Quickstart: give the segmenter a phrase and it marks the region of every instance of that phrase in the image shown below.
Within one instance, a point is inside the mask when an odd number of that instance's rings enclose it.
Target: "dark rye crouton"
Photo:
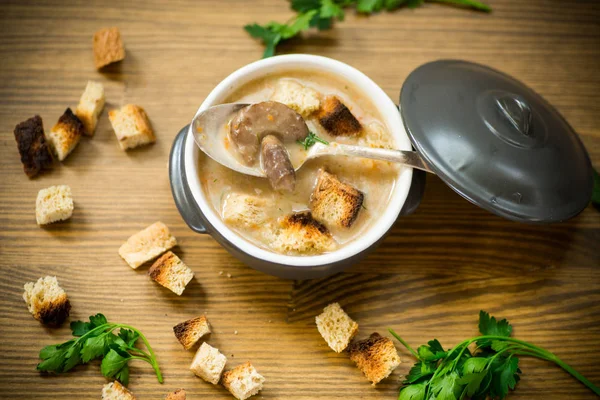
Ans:
[[[47,138],[54,153],[60,161],[63,161],[77,145],[85,131],[84,125],[72,111],[70,108],[67,108],[56,124],[51,130]]]
[[[37,175],[43,169],[47,169],[51,168],[54,160],[48,143],[45,138],[42,119],[39,115],[33,117],[16,125],[14,133],[24,170],[27,176],[31,178]]]
[[[321,102],[321,106],[317,114],[317,117],[321,125],[333,136],[354,136],[358,134],[362,131],[361,125],[351,112],[336,96],[331,95],[324,98]]]
[[[382,336],[377,333],[373,333],[367,339],[353,343],[349,348],[350,358],[364,374],[367,378],[374,385],[389,376],[400,363],[400,359],[398,355],[395,347],[391,339]]]
[[[357,218],[362,206],[364,199],[364,194],[357,189],[350,185],[339,181],[336,176],[322,169],[320,169],[316,185],[311,197],[310,206],[313,217],[318,221],[330,227],[337,227],[350,228]]]
[[[174,334],[186,350],[189,350],[202,337],[207,334],[211,333],[210,325],[205,316],[201,316],[180,323],[173,327]]]
[[[280,228],[274,240],[271,245],[277,251],[283,253],[297,254],[312,253],[320,253],[326,251],[332,251],[335,247],[335,242],[327,228],[312,217],[310,211],[303,211],[288,215],[280,221]]]

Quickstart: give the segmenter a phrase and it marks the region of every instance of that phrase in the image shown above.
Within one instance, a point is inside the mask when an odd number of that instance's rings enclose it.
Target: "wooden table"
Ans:
[[[4,1],[0,7],[0,272],[0,398],[57,398],[98,399],[104,380],[96,363],[61,376],[43,376],[35,371],[39,348],[71,337],[67,324],[59,329],[44,328],[30,316],[21,297],[24,283],[46,275],[56,275],[73,303],[71,321],[102,311],[113,321],[132,324],[145,332],[157,353],[166,383],[159,385],[149,366],[133,363],[130,387],[141,399],[159,399],[170,391],[184,386],[190,399],[231,398],[226,391],[196,378],[188,368],[194,353],[183,350],[172,334],[172,325],[205,312],[215,329],[209,342],[226,353],[232,366],[249,359],[268,380],[260,399],[395,399],[401,375],[407,373],[414,359],[399,347],[403,365],[374,389],[344,355],[331,352],[315,328],[314,317],[330,302],[338,301],[360,325],[359,338],[393,327],[414,346],[435,337],[448,347],[477,333],[477,314],[481,308],[513,322],[515,336],[550,349],[594,382],[600,385],[600,212],[591,207],[567,223],[539,226],[511,223],[469,204],[435,177],[429,177],[423,203],[414,215],[400,219],[377,252],[345,273],[314,281],[286,281],[253,271],[229,255],[211,237],[194,234],[181,219],[173,203],[166,169],[171,141],[213,87],[233,70],[259,58],[263,48],[241,29],[248,22],[284,21],[292,15],[285,1],[187,1],[99,2],[57,1],[34,5],[24,1]],[[519,78],[555,105],[581,136],[596,168],[600,168],[600,4],[590,0],[488,0],[495,13],[486,15],[433,4],[370,17],[357,17],[351,11],[333,30],[284,45],[281,52],[316,53],[350,63],[374,79],[395,100],[409,71],[430,60],[456,57],[487,64]],[[146,108],[158,137],[156,145],[126,153],[120,150],[104,110],[94,139],[85,138],[61,166],[30,181],[23,173],[12,131],[18,122],[39,113],[48,131],[67,106],[74,106],[90,78],[106,86],[107,110],[132,102]],[[129,235],[158,220],[165,221],[181,244],[175,251],[195,271],[195,278],[181,298],[148,280],[146,267],[133,271],[119,257],[116,250]],[[590,399],[594,395],[558,367],[536,360],[522,360],[523,378],[511,399]],[[70,184],[76,202],[71,220],[40,229],[34,219],[37,190],[56,184]],[[97,28],[119,25],[127,48],[127,59],[100,74],[94,69],[90,39]]]

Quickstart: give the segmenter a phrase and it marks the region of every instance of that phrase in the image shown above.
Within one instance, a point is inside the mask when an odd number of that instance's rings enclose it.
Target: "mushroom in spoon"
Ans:
[[[198,114],[192,122],[191,127],[196,143],[202,151],[214,160],[226,167],[241,173],[253,176],[269,178],[272,186],[276,180],[274,188],[280,187],[284,190],[294,187],[295,173],[305,162],[313,158],[328,155],[339,155],[359,157],[395,162],[426,171],[432,172],[424,160],[414,151],[379,149],[331,142],[327,145],[319,143],[314,144],[300,164],[292,166],[287,151],[283,145],[288,142],[304,139],[308,133],[308,128],[301,116],[283,104],[274,102],[265,102],[252,105],[243,103],[224,104],[211,107]],[[257,161],[261,151],[261,143],[269,134],[280,140],[279,145],[271,138],[263,147],[263,157],[265,151],[278,159],[285,154],[287,162],[276,162],[272,157],[270,161],[263,158],[262,167]],[[220,133],[230,120],[229,135],[239,155],[238,157],[232,152],[227,150],[223,144]],[[261,115],[252,115],[260,110],[277,110],[292,121],[291,126],[280,125],[277,116],[271,112],[274,121],[270,120],[268,112]],[[246,115],[239,127],[235,128],[235,121],[239,120],[242,112]],[[248,115],[250,108],[253,112]],[[232,134],[233,130],[239,131]]]

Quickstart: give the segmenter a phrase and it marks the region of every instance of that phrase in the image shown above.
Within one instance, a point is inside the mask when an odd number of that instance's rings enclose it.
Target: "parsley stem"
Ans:
[[[163,378],[154,352],[148,341],[141,331],[131,326],[122,324],[114,324],[121,328],[129,329],[139,334],[139,336],[142,340],[149,353],[150,358],[149,362],[152,366],[157,376],[159,383],[163,383]]]
[[[581,374],[573,368],[564,362],[554,355],[553,355],[552,361],[558,365],[562,368],[567,372],[577,379],[591,390],[598,396],[600,396],[600,388],[596,386]]]
[[[388,331],[412,353],[414,357],[420,360],[422,360],[421,359],[416,351],[406,342],[397,334],[395,332],[393,329],[388,329]]]

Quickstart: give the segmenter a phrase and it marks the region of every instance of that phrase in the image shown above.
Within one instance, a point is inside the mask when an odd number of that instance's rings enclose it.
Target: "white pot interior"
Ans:
[[[207,200],[201,187],[198,171],[199,150],[194,141],[191,129],[189,129],[185,147],[185,167],[188,184],[193,197],[211,225],[240,250],[254,257],[270,262],[294,266],[317,266],[333,263],[353,256],[367,249],[381,238],[391,227],[397,219],[408,194],[412,178],[412,168],[402,168],[391,196],[387,210],[366,231],[361,237],[333,252],[314,256],[293,256],[277,254],[256,246],[248,241],[224,224]],[[240,68],[227,77],[211,92],[199,108],[197,114],[214,105],[222,103],[225,98],[238,88],[250,81],[270,73],[277,73],[293,69],[297,70],[326,72],[340,77],[350,82],[372,102],[380,112],[383,122],[393,136],[399,149],[404,150],[411,150],[411,144],[396,106],[380,87],[364,74],[344,63],[328,58],[311,55],[284,55],[258,61]]]

